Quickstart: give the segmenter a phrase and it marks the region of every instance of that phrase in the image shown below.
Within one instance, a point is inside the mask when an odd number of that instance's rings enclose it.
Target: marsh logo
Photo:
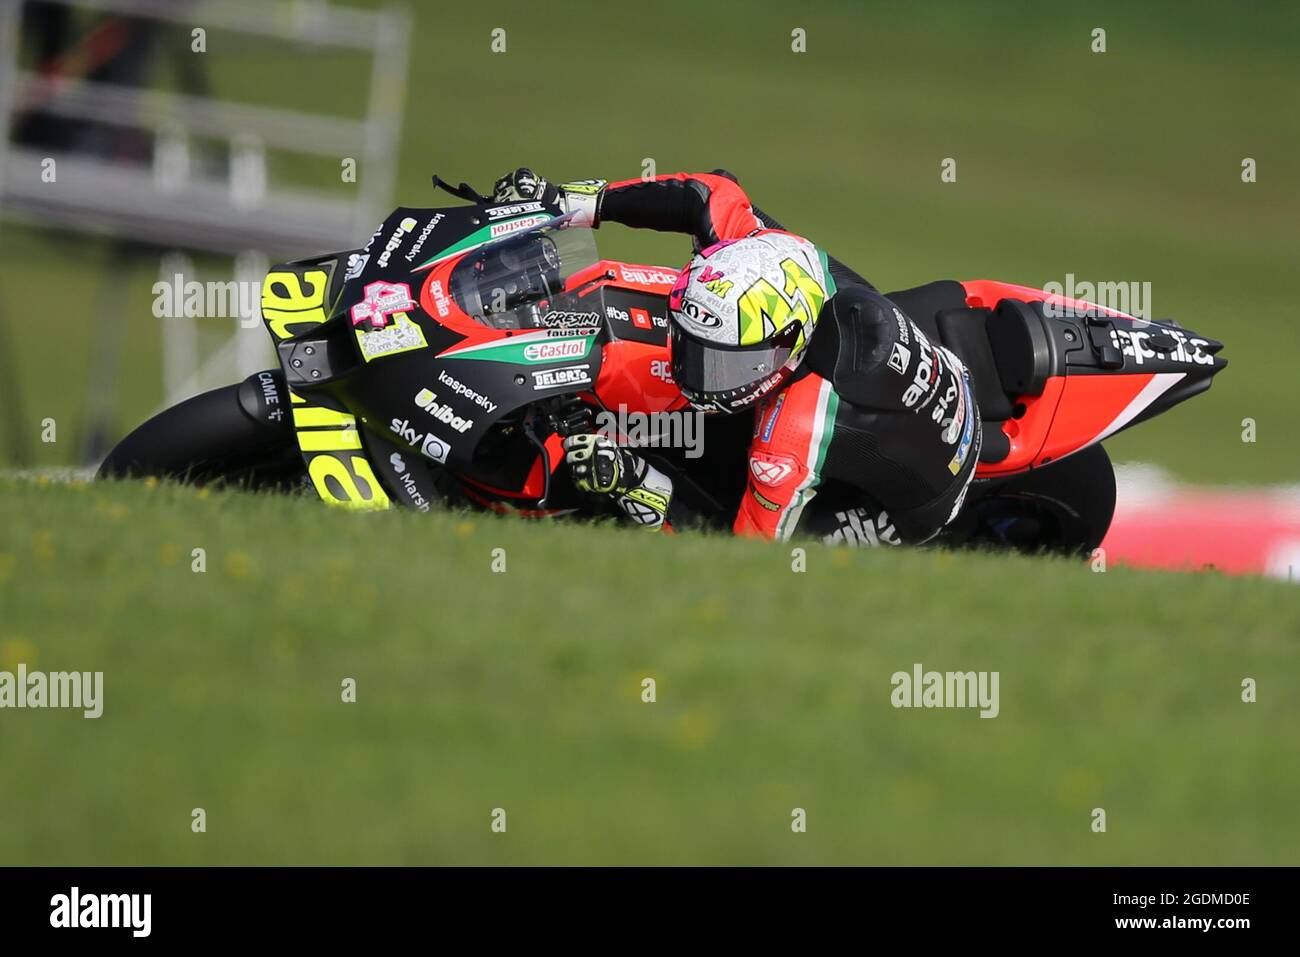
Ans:
[[[130,929],[134,938],[149,937],[151,930],[151,894],[81,894],[78,887],[73,886],[68,894],[58,894],[51,897],[50,926],[54,928],[99,928],[103,929],[120,928]]]
[[[891,704],[896,708],[979,708],[981,718],[996,718],[999,713],[999,672],[950,672],[924,671],[921,663],[915,663],[911,673],[900,671],[891,675]]]

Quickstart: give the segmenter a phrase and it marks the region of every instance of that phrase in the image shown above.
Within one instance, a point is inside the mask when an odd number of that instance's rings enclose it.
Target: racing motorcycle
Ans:
[[[617,410],[654,420],[688,406],[670,378],[667,299],[676,270],[599,258],[591,229],[576,228],[559,208],[539,202],[495,203],[463,183],[456,188],[434,176],[434,184],[468,204],[443,208],[397,208],[364,247],[274,266],[262,284],[261,311],[280,366],[189,399],[146,421],[109,453],[99,477],[147,476],[281,488],[308,485],[326,502],[357,508],[462,506],[531,515],[601,514],[605,500],[577,490],[564,468],[563,437],[592,429],[594,417]],[[886,294],[927,333],[958,354],[970,371],[984,427],[976,475],[961,512],[941,536],[946,543],[1077,553],[1097,547],[1109,526],[1115,499],[1114,474],[1101,442],[1206,390],[1225,364],[1220,344],[1167,321],[1150,321],[1083,301],[1001,281],[938,281]],[[690,479],[706,522],[725,528],[744,494],[753,412],[699,417],[703,433],[692,451],[651,442],[645,454]]]

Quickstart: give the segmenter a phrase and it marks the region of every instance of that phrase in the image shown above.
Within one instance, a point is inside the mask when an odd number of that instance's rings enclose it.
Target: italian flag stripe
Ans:
[[[833,429],[839,401],[829,381],[821,380],[814,415],[814,422],[805,458],[809,471],[794,493],[790,503],[780,516],[777,526],[777,540],[786,540],[794,531],[804,508],[814,497],[824,463],[827,449],[833,435]]]

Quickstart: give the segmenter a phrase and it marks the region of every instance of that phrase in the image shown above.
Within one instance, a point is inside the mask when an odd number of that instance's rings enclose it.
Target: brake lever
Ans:
[[[526,438],[536,447],[542,459],[543,473],[543,487],[542,494],[538,501],[538,508],[543,509],[547,507],[551,485],[551,475],[552,471],[549,452],[544,441],[537,433],[534,423],[538,413],[530,412],[521,424],[521,429]]]
[[[493,203],[493,198],[479,193],[472,187],[462,181],[459,185],[454,187],[435,173],[431,176],[432,183],[435,188],[439,188],[460,199],[479,205],[487,205]]]

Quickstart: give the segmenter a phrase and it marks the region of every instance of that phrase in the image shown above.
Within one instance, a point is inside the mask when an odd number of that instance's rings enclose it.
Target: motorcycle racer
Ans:
[[[955,517],[975,469],[980,443],[980,417],[964,364],[860,276],[755,210],[744,190],[727,173],[674,174],[610,183],[595,179],[555,186],[523,167],[496,182],[495,200],[539,199],[556,204],[593,229],[606,222],[691,235],[696,254],[682,270],[669,297],[671,366],[674,382],[694,408],[709,412],[755,414],[745,494],[732,525],[735,533],[785,540],[796,534],[861,545],[919,543],[930,539]],[[673,500],[672,478],[605,436],[581,435],[565,439],[566,458],[579,487],[613,497],[625,514],[652,527],[690,522],[689,512]]]

